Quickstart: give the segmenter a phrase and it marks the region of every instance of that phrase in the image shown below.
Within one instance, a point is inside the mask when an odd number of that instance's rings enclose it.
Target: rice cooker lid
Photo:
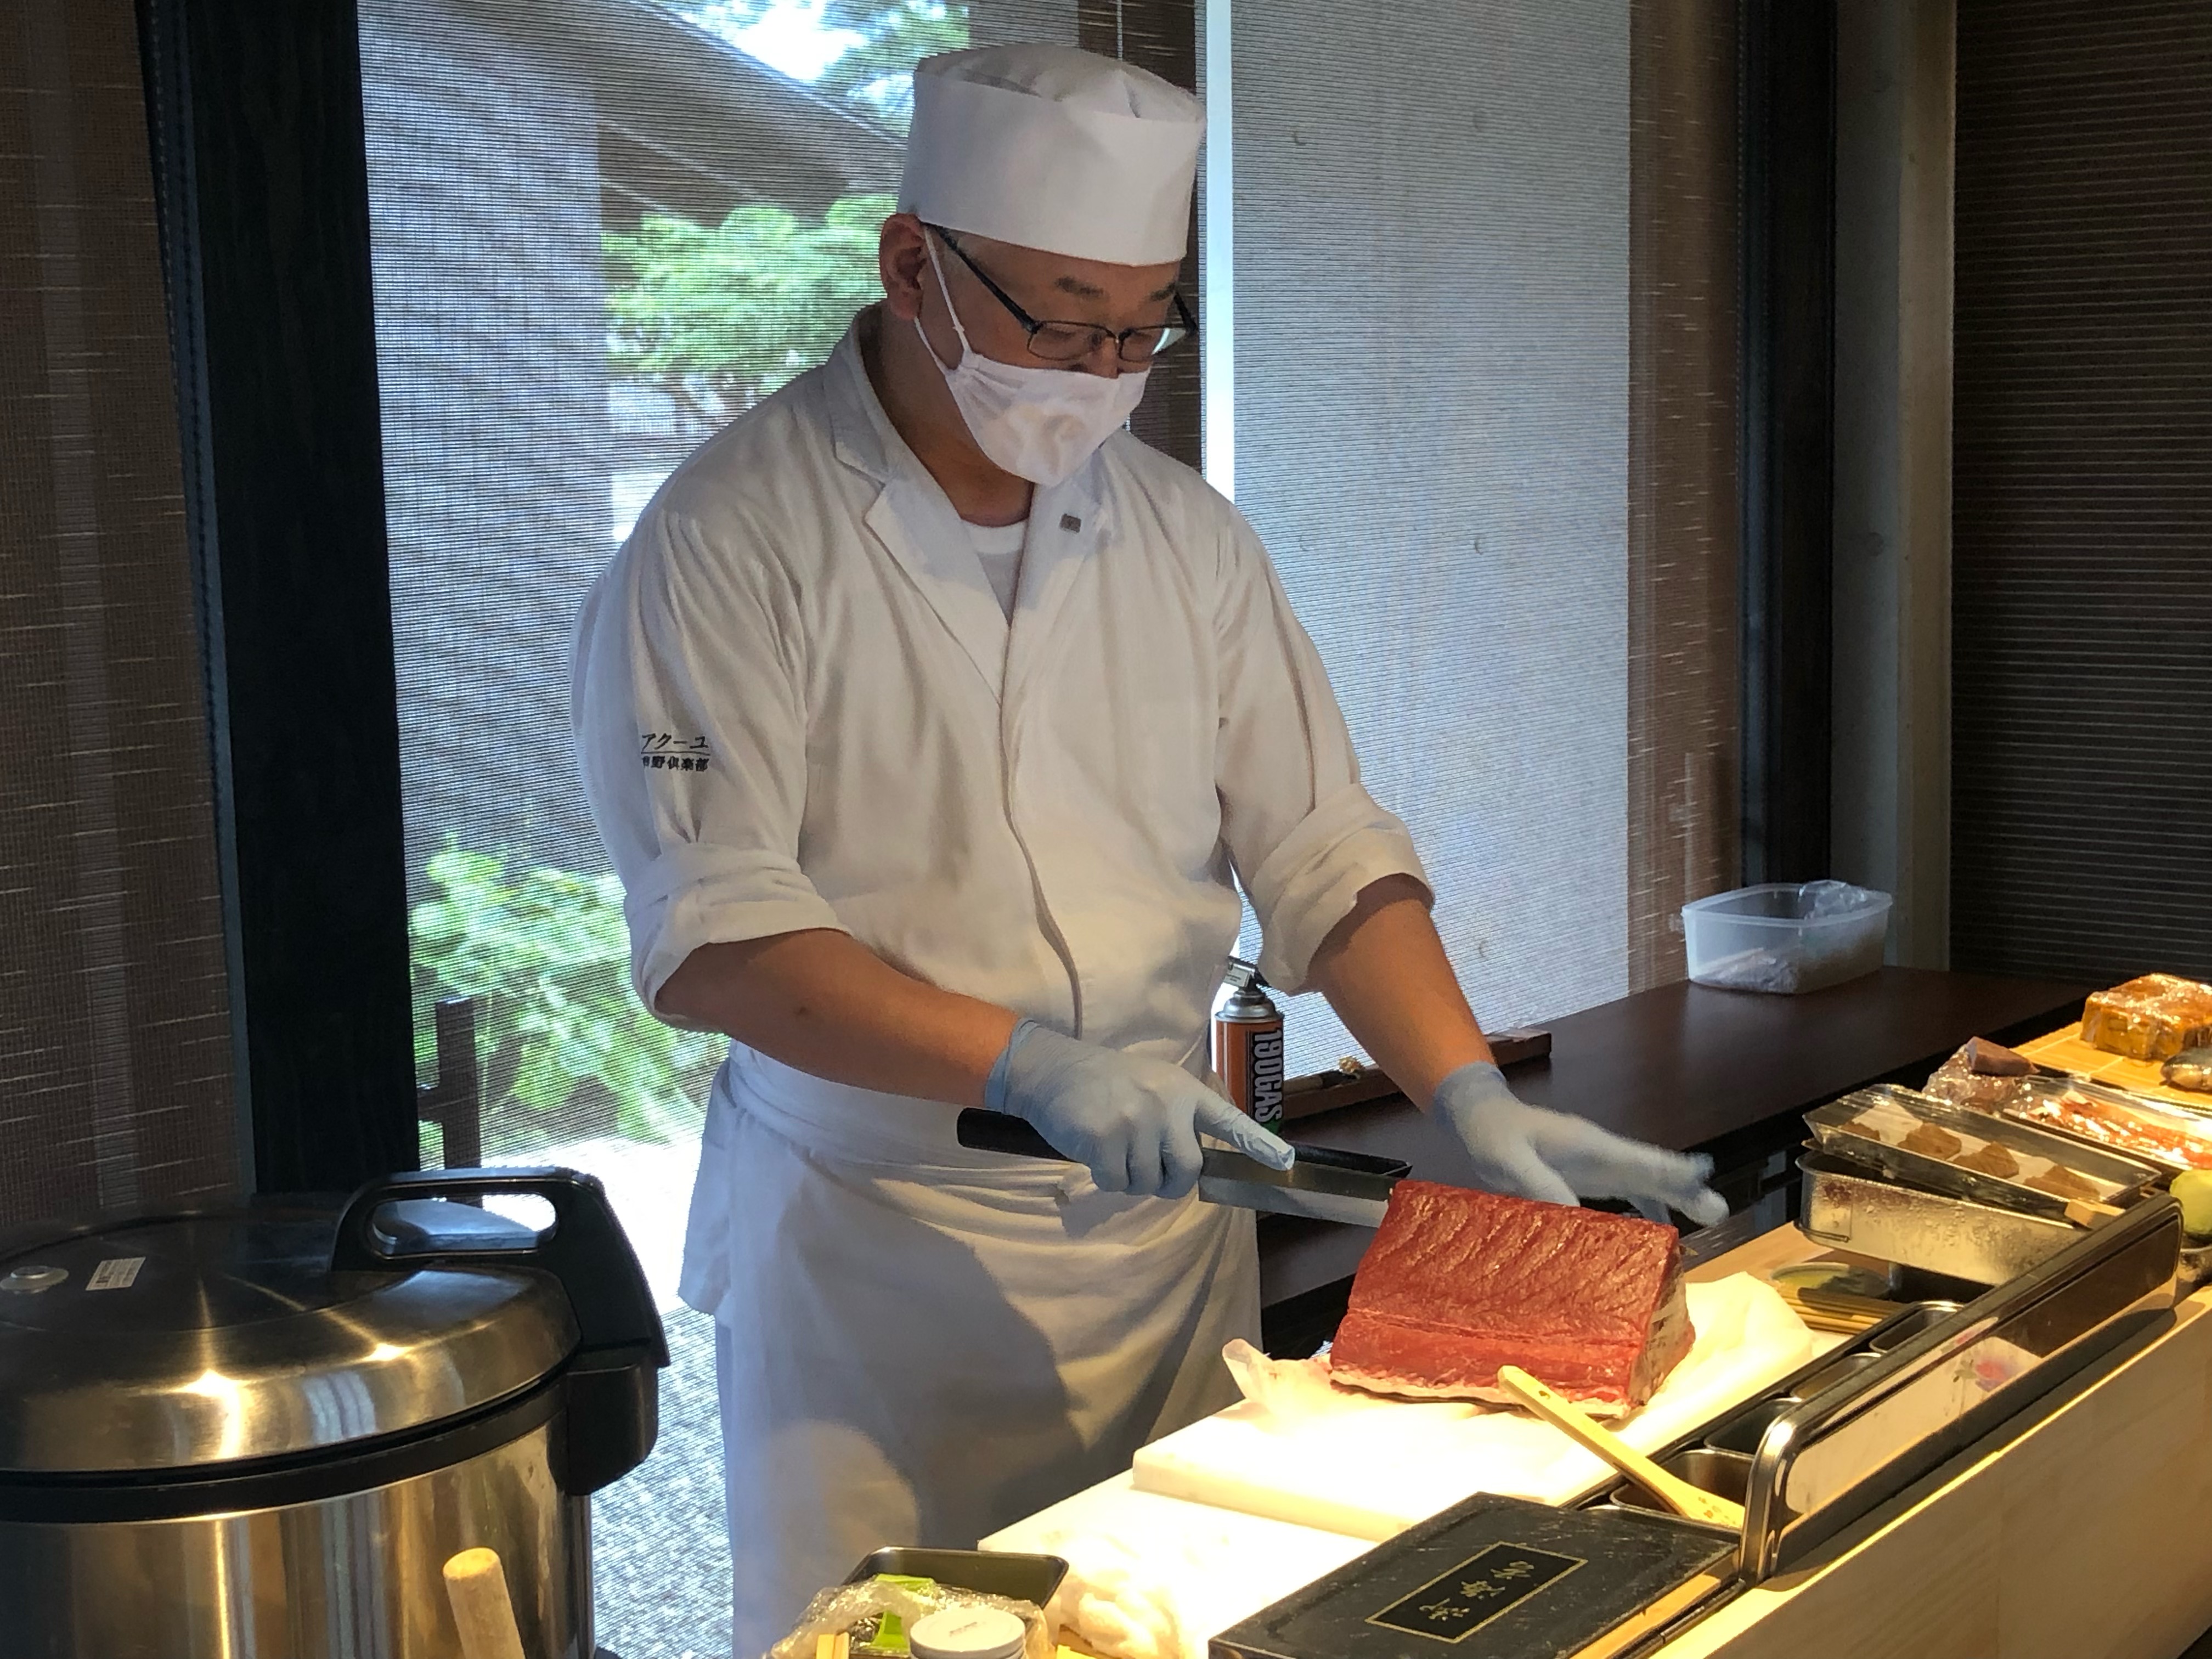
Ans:
[[[444,1265],[390,1272],[333,1272],[336,1211],[273,1207],[116,1224],[0,1255],[0,1476],[182,1470],[303,1454],[426,1428],[531,1389],[561,1367],[579,1340],[575,1319],[559,1279],[522,1267]]]

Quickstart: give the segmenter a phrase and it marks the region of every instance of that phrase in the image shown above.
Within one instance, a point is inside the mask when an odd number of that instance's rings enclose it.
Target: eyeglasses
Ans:
[[[1097,324],[1036,319],[997,283],[945,230],[933,225],[926,225],[967,267],[1026,331],[1030,352],[1043,361],[1065,363],[1082,361],[1092,356],[1104,342],[1114,341],[1119,360],[1128,366],[1145,367],[1160,354],[1197,335],[1197,324],[1178,289],[1172,294],[1178,321],[1115,331]]]

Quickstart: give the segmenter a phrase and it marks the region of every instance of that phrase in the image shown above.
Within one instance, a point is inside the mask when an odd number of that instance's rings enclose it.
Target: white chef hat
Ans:
[[[1149,264],[1182,258],[1186,250],[1197,154],[1205,127],[1199,100],[1157,76],[1116,60],[1064,46],[1019,45],[947,52],[923,59],[915,70],[913,112],[899,205],[927,222],[1017,245],[1115,264]]]

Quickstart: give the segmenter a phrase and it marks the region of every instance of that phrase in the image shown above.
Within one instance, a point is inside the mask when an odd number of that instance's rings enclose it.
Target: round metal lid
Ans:
[[[245,1460],[305,1453],[434,1425],[531,1388],[561,1364],[579,1340],[568,1297],[548,1273],[492,1267],[448,1267],[388,1273],[331,1273],[335,1215],[296,1208],[123,1224],[0,1259],[0,1476],[198,1470]]]

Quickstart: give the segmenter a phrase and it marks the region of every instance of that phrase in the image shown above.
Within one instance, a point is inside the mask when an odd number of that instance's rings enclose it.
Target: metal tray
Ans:
[[[2170,1322],[2182,1238],[2179,1203],[2158,1194],[2097,1229],[2071,1231],[2067,1248],[1906,1340],[1850,1381],[1777,1418],[1764,1431],[1747,1489],[1741,1575],[1754,1582],[1802,1560],[1808,1551],[1917,1481],[2120,1344]]]
[[[1049,1602],[1068,1570],[1069,1563],[1059,1556],[1006,1552],[898,1547],[878,1549],[862,1559],[844,1582],[856,1584],[884,1574],[928,1578],[956,1588],[1030,1602],[1041,1608]]]
[[[1901,1185],[1883,1172],[1809,1146],[1800,1156],[1802,1231],[1820,1243],[1989,1285],[2002,1285],[2045,1261],[2083,1235],[2073,1224]]]
[[[1743,1492],[1747,1515],[1734,1574],[1727,1584],[1698,1598],[1664,1625],[1619,1650],[1613,1659],[1644,1659],[1753,1585],[1803,1563],[1810,1551],[1925,1477],[2119,1345],[2171,1321],[2181,1238],[2178,1203],[2157,1194],[2095,1230],[2064,1229],[2069,1245],[2039,1267],[1964,1305],[1939,1301],[1900,1304],[1896,1313],[1831,1352],[1818,1356],[1759,1399],[1745,1402],[1655,1455],[1663,1462],[1703,1447],[1753,1455]],[[1620,1481],[1589,1498],[1584,1507],[1616,1507]]]
[[[1848,1133],[1843,1127],[1869,1111],[1889,1108],[1958,1134],[2006,1146],[2014,1152],[2047,1160],[2109,1184],[2115,1190],[2098,1195],[2098,1200],[2124,1208],[2160,1177],[2153,1164],[2025,1123],[1971,1110],[1893,1084],[1854,1091],[1805,1115],[1824,1152],[1847,1162],[1872,1167],[1900,1181],[1972,1202],[2063,1220],[2068,1200],[2017,1181],[1969,1169],[1898,1145]]]

